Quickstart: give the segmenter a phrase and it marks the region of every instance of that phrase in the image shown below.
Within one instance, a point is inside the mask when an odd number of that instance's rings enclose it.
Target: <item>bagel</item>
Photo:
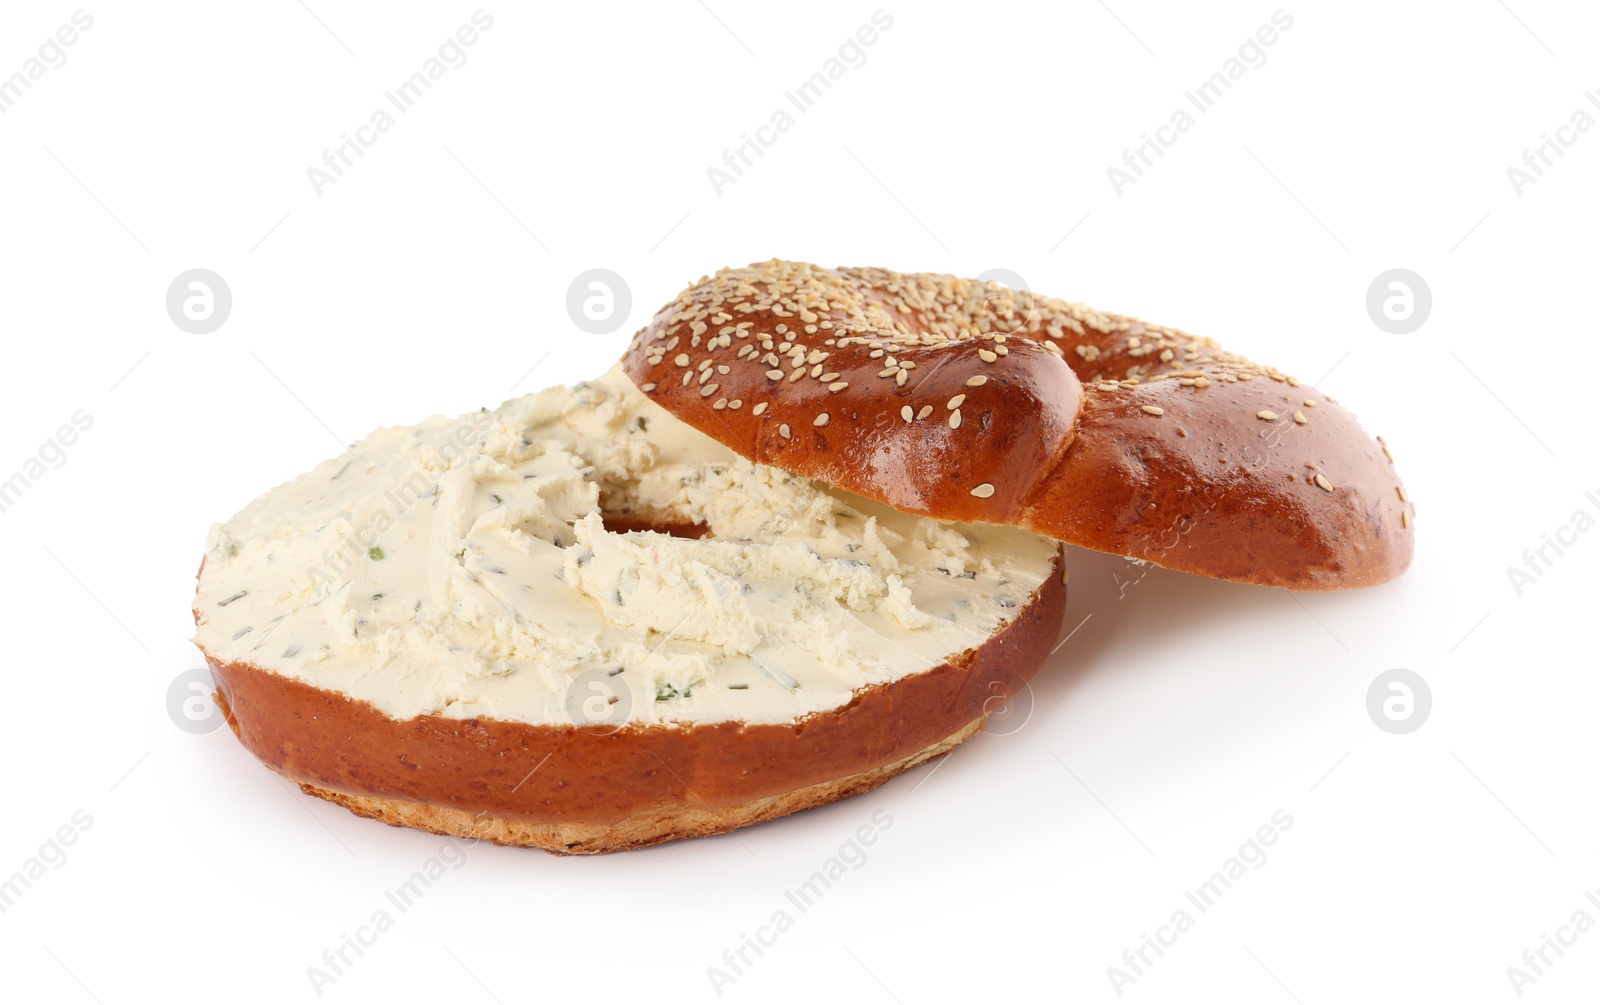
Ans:
[[[516,398],[496,410],[377,431],[342,455],[263,495],[210,534],[194,600],[195,641],[208,660],[229,725],[252,754],[308,792],[388,823],[566,853],[602,852],[722,832],[866,790],[970,737],[1040,666],[1061,622],[1065,593],[1060,543],[1013,527],[953,524],[904,511],[743,457],[674,417],[637,390],[619,366],[597,381]]]
[[[1412,510],[1383,442],[1366,434],[1350,411],[1295,378],[1223,350],[1212,340],[1068,302],[947,275],[814,265],[776,260],[703,277],[662,308],[630,344],[622,364],[642,391],[676,417],[752,460],[801,474],[906,511],[948,521],[1013,525],[1062,541],[1215,578],[1305,590],[1357,587],[1388,581],[1408,567],[1413,549]]]

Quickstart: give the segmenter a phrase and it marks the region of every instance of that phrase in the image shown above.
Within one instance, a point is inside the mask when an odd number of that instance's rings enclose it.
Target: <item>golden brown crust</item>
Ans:
[[[539,848],[558,854],[593,854],[641,848],[673,840],[713,836],[870,791],[896,775],[952,749],[981,729],[988,715],[981,715],[953,735],[895,762],[842,778],[714,810],[692,804],[664,807],[610,825],[575,822],[542,823],[466,811],[403,799],[354,795],[300,781],[301,790],[345,807],[356,814],[399,827],[409,827],[447,836],[486,840],[497,844]]]
[[[1075,544],[1230,580],[1307,589],[1356,587],[1386,581],[1406,569],[1412,554],[1411,509],[1382,442],[1366,435],[1349,411],[1285,374],[1224,351],[1209,339],[1072,304],[944,275],[861,268],[828,269],[776,260],[702,279],[665,306],[629,346],[623,366],[639,388],[682,420],[747,456],[916,513],[948,520],[1012,524]]]
[[[984,644],[923,672],[862,690],[843,708],[782,724],[721,723],[687,726],[625,727],[615,732],[482,719],[462,720],[430,715],[394,720],[368,703],[247,664],[208,661],[218,686],[217,699],[240,741],[263,762],[311,792],[388,822],[465,834],[463,820],[501,821],[481,837],[568,851],[600,851],[731,829],[861,791],[910,766],[941,742],[960,742],[986,714],[1023,686],[1043,662],[1062,618],[1066,592],[1059,553],[1050,575],[1011,623]]]

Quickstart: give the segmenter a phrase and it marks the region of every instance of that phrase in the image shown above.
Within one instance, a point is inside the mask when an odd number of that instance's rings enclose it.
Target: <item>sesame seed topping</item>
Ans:
[[[653,392],[658,385],[652,381],[641,386],[641,390],[645,393]]]
[[[784,371],[776,369],[767,370],[765,375],[772,380],[780,380],[785,376]]]
[[[993,363],[998,358],[995,352],[985,349],[980,349],[978,353],[980,359],[986,362]]]
[[[906,405],[902,407],[900,414],[903,419],[906,423],[913,422],[914,414],[910,405]]]
[[[787,423],[779,425],[779,434],[785,439],[791,439],[791,432],[790,427]]]
[[[976,375],[968,378],[966,382],[967,386],[981,386],[987,382],[988,378],[986,375]]]
[[[895,379],[897,386],[904,386],[907,380],[908,374],[907,370],[901,369],[896,374]]]
[[[813,425],[817,427],[827,426],[830,417],[828,413],[824,412],[818,414],[814,420]]]
[[[701,389],[700,393],[702,397],[708,397],[718,389],[718,384],[713,382],[706,385]]]
[[[758,416],[762,414],[767,410],[768,403],[764,401],[756,404],[752,409],[752,415]]]
[[[1161,407],[1152,405],[1145,405],[1140,408],[1145,413],[1154,416],[1160,416],[1164,414],[1164,411]]]
[[[926,418],[933,412],[933,406],[929,405],[924,405],[917,413],[917,419],[921,420]]]
[[[966,395],[963,393],[952,397],[947,403],[947,410],[953,410],[958,409],[964,402]]]
[[[1396,486],[1397,495],[1402,502],[1407,502],[1408,500],[1406,493],[1403,486]]]
[[[836,393],[841,391],[849,386],[847,381],[837,381],[827,385],[829,392]]]
[[[1318,487],[1329,493],[1333,492],[1334,487],[1323,474],[1319,473],[1315,475],[1314,480]]]
[[[1402,528],[1408,528],[1410,521],[1409,511],[1402,510],[1401,519]]]
[[[949,428],[956,429],[960,427],[962,420],[960,409],[956,409],[951,412],[948,420]]]
[[[679,353],[674,359],[675,364],[680,367],[685,367],[689,365],[690,361],[690,357],[686,354]]]
[[[734,399],[728,402],[728,406],[730,409],[737,410],[741,408],[743,403],[741,399]]]
[[[995,487],[989,483],[983,483],[971,489],[970,494],[975,497],[982,498],[988,498],[993,496],[995,492]]]
[[[1307,419],[1303,412],[1297,409],[1293,414],[1294,421],[1298,424],[1306,424]]]

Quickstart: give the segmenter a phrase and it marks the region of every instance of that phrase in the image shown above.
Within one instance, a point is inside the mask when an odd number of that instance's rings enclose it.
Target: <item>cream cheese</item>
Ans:
[[[195,640],[214,660],[245,663],[369,702],[396,719],[428,714],[543,724],[776,723],[843,706],[860,689],[924,671],[986,641],[1012,621],[1050,573],[1059,544],[1013,528],[945,523],[904,513],[736,455],[651,402],[616,368],[597,381],[548,389],[478,413],[379,430],[342,455],[263,495],[211,533],[195,602],[200,622]],[[607,530],[607,518],[710,528],[702,539]]]

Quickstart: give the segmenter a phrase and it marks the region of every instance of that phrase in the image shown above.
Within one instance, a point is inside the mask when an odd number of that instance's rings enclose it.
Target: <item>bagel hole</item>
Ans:
[[[650,531],[684,539],[700,539],[709,535],[710,529],[705,523],[673,522],[647,519],[634,515],[625,515],[602,512],[602,521],[607,532],[617,534]]]

